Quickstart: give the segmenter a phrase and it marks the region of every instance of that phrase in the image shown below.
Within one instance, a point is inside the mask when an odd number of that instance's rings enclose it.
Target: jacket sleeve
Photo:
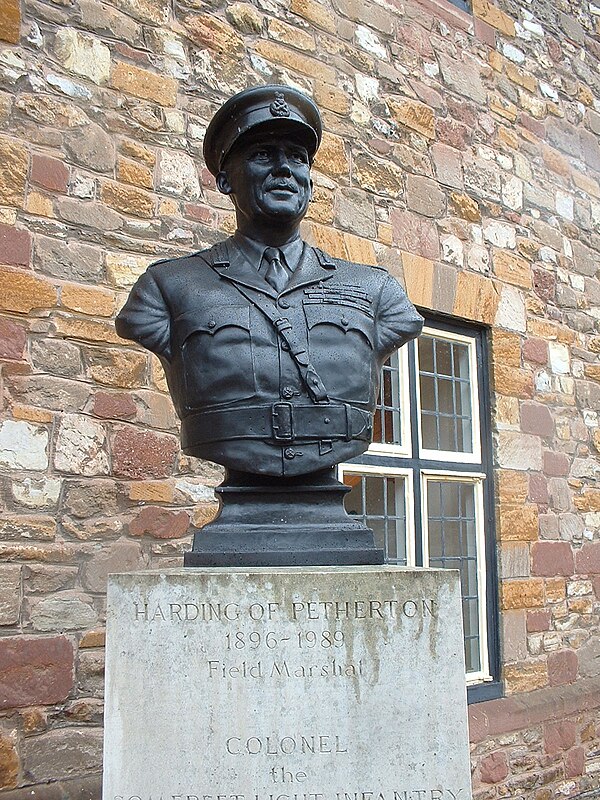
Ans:
[[[405,291],[395,278],[388,275],[383,284],[379,298],[376,315],[376,345],[379,358],[383,361],[393,352],[407,342],[417,337],[421,332],[424,322],[423,318],[417,311],[407,296]]]
[[[170,361],[171,357],[170,341],[171,317],[169,309],[151,267],[135,283],[126,302],[115,320],[115,327],[119,336],[135,341],[156,354]]]

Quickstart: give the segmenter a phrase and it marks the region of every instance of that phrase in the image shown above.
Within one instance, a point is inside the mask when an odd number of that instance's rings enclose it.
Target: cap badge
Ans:
[[[276,117],[289,117],[291,112],[282,92],[275,92],[275,100],[270,104],[269,109],[271,114]]]

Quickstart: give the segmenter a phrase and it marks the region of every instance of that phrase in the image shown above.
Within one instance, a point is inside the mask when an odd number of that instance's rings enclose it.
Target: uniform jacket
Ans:
[[[381,365],[390,354],[420,332],[423,322],[398,282],[383,269],[335,259],[307,245],[287,287],[279,295],[227,240],[197,254],[153,264],[138,280],[116,321],[118,335],[138,342],[161,358],[174,404],[182,422],[181,438],[184,452],[242,471],[278,476],[293,476],[326,468],[365,452],[369,444]],[[271,319],[253,303],[253,298],[270,312]],[[274,320],[285,335],[278,334]]]

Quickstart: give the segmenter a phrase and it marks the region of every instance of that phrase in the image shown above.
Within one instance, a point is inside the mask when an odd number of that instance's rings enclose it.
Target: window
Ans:
[[[371,528],[387,562],[401,565],[459,569],[461,577],[468,691],[471,702],[500,696],[497,636],[496,580],[489,414],[486,341],[483,329],[428,321],[420,338],[406,345],[388,361],[382,370],[380,392],[374,423],[374,441],[365,455],[340,466],[341,480],[352,488],[346,497],[346,510]]]

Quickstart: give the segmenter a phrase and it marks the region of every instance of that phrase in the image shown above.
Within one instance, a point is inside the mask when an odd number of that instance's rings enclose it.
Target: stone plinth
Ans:
[[[115,575],[109,579],[107,637],[104,800],[469,800],[470,784],[460,592],[457,572],[386,567],[317,568],[218,568]]]

